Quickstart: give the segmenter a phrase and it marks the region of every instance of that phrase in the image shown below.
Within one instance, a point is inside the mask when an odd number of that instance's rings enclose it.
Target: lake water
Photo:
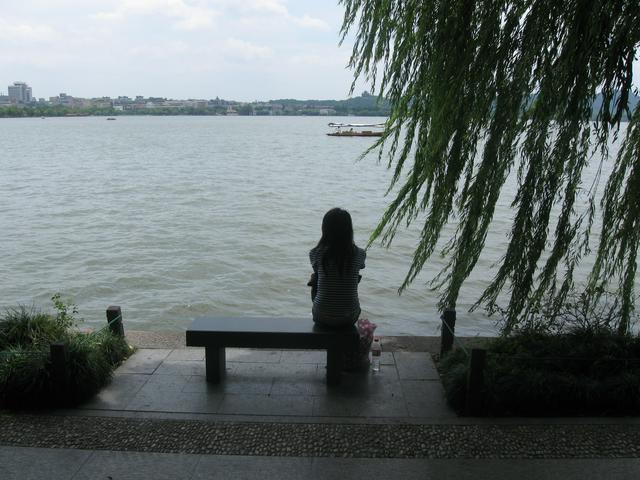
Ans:
[[[0,120],[0,307],[22,304],[50,309],[50,296],[57,291],[74,300],[86,325],[102,326],[107,305],[121,305],[126,328],[141,330],[183,330],[193,318],[203,315],[310,316],[308,251],[319,241],[322,215],[335,205],[348,209],[353,216],[356,243],[363,247],[390,199],[384,196],[391,175],[384,164],[377,164],[375,155],[356,163],[359,154],[374,141],[370,138],[339,138],[326,136],[328,121],[371,122],[372,118],[238,117],[118,117],[116,122],[97,117]],[[397,290],[409,268],[417,237],[414,232],[401,232],[389,251],[377,245],[370,247],[360,289],[363,314],[378,324],[380,335],[432,335],[438,332],[437,296],[426,284],[445,262],[436,255],[409,289],[398,297]],[[500,201],[483,256],[461,294],[458,306],[458,331],[465,334],[488,334],[495,331],[495,321],[478,312],[466,313],[492,277],[491,264],[503,254],[511,216],[508,199]],[[505,192],[513,192],[514,182]]]

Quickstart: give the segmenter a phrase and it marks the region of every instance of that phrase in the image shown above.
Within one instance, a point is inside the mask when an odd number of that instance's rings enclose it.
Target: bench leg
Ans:
[[[343,367],[344,361],[344,357],[342,349],[335,348],[333,349],[327,349],[327,360],[326,377],[327,385],[339,385],[341,378],[341,372]]]
[[[224,378],[226,371],[225,347],[205,347],[206,377],[207,382],[217,384]]]

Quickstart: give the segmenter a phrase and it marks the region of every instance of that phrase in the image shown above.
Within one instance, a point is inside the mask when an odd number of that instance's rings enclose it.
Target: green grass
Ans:
[[[521,332],[512,336],[498,338],[487,347],[487,359],[484,374],[484,414],[493,416],[514,415],[545,416],[574,415],[636,415],[640,413],[640,339],[635,336],[623,336],[606,329],[577,329],[565,334],[556,334],[533,332]],[[443,358],[439,365],[448,401],[459,412],[463,414],[466,396],[466,380],[468,368],[468,357],[464,351],[456,350]]]
[[[0,320],[0,406],[12,408],[25,408],[75,405],[89,398],[110,380],[113,370],[131,353],[131,349],[123,338],[113,335],[107,328],[95,333],[83,333],[72,328],[73,323],[67,315],[60,321],[61,317],[40,312],[32,308],[19,307],[7,310]],[[67,345],[68,353],[66,365],[66,376],[62,385],[54,382],[52,365],[50,358],[50,344],[55,341],[64,341]]]

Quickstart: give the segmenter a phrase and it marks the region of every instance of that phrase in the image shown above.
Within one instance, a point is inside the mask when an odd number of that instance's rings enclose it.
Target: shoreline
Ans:
[[[185,346],[185,331],[150,331],[128,330],[125,329],[125,335],[128,341],[134,346],[140,348],[162,348],[179,349],[194,348]],[[439,354],[440,350],[440,336],[379,336],[384,351],[393,352],[399,351],[418,352],[428,352],[432,354]],[[491,336],[480,336],[466,337],[456,337],[455,341],[467,348],[471,348],[485,344],[487,341],[497,337]]]

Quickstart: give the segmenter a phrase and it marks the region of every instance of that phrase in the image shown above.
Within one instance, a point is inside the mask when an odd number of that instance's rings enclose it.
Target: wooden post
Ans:
[[[67,384],[67,361],[68,351],[66,343],[61,341],[51,343],[50,348],[50,355],[52,366],[52,376],[54,384],[54,390],[58,396],[62,395],[66,388]]]
[[[466,415],[475,416],[482,415],[483,405],[484,369],[486,361],[486,349],[472,349],[467,379],[467,386],[465,411]]]
[[[442,321],[441,334],[441,347],[440,356],[441,358],[452,349],[454,337],[456,317],[456,311],[453,309],[448,309],[444,311],[441,317]]]
[[[122,321],[122,317],[121,308],[118,306],[109,306],[106,311],[107,322],[110,324],[109,327],[112,333],[120,337],[124,337],[124,330]]]

